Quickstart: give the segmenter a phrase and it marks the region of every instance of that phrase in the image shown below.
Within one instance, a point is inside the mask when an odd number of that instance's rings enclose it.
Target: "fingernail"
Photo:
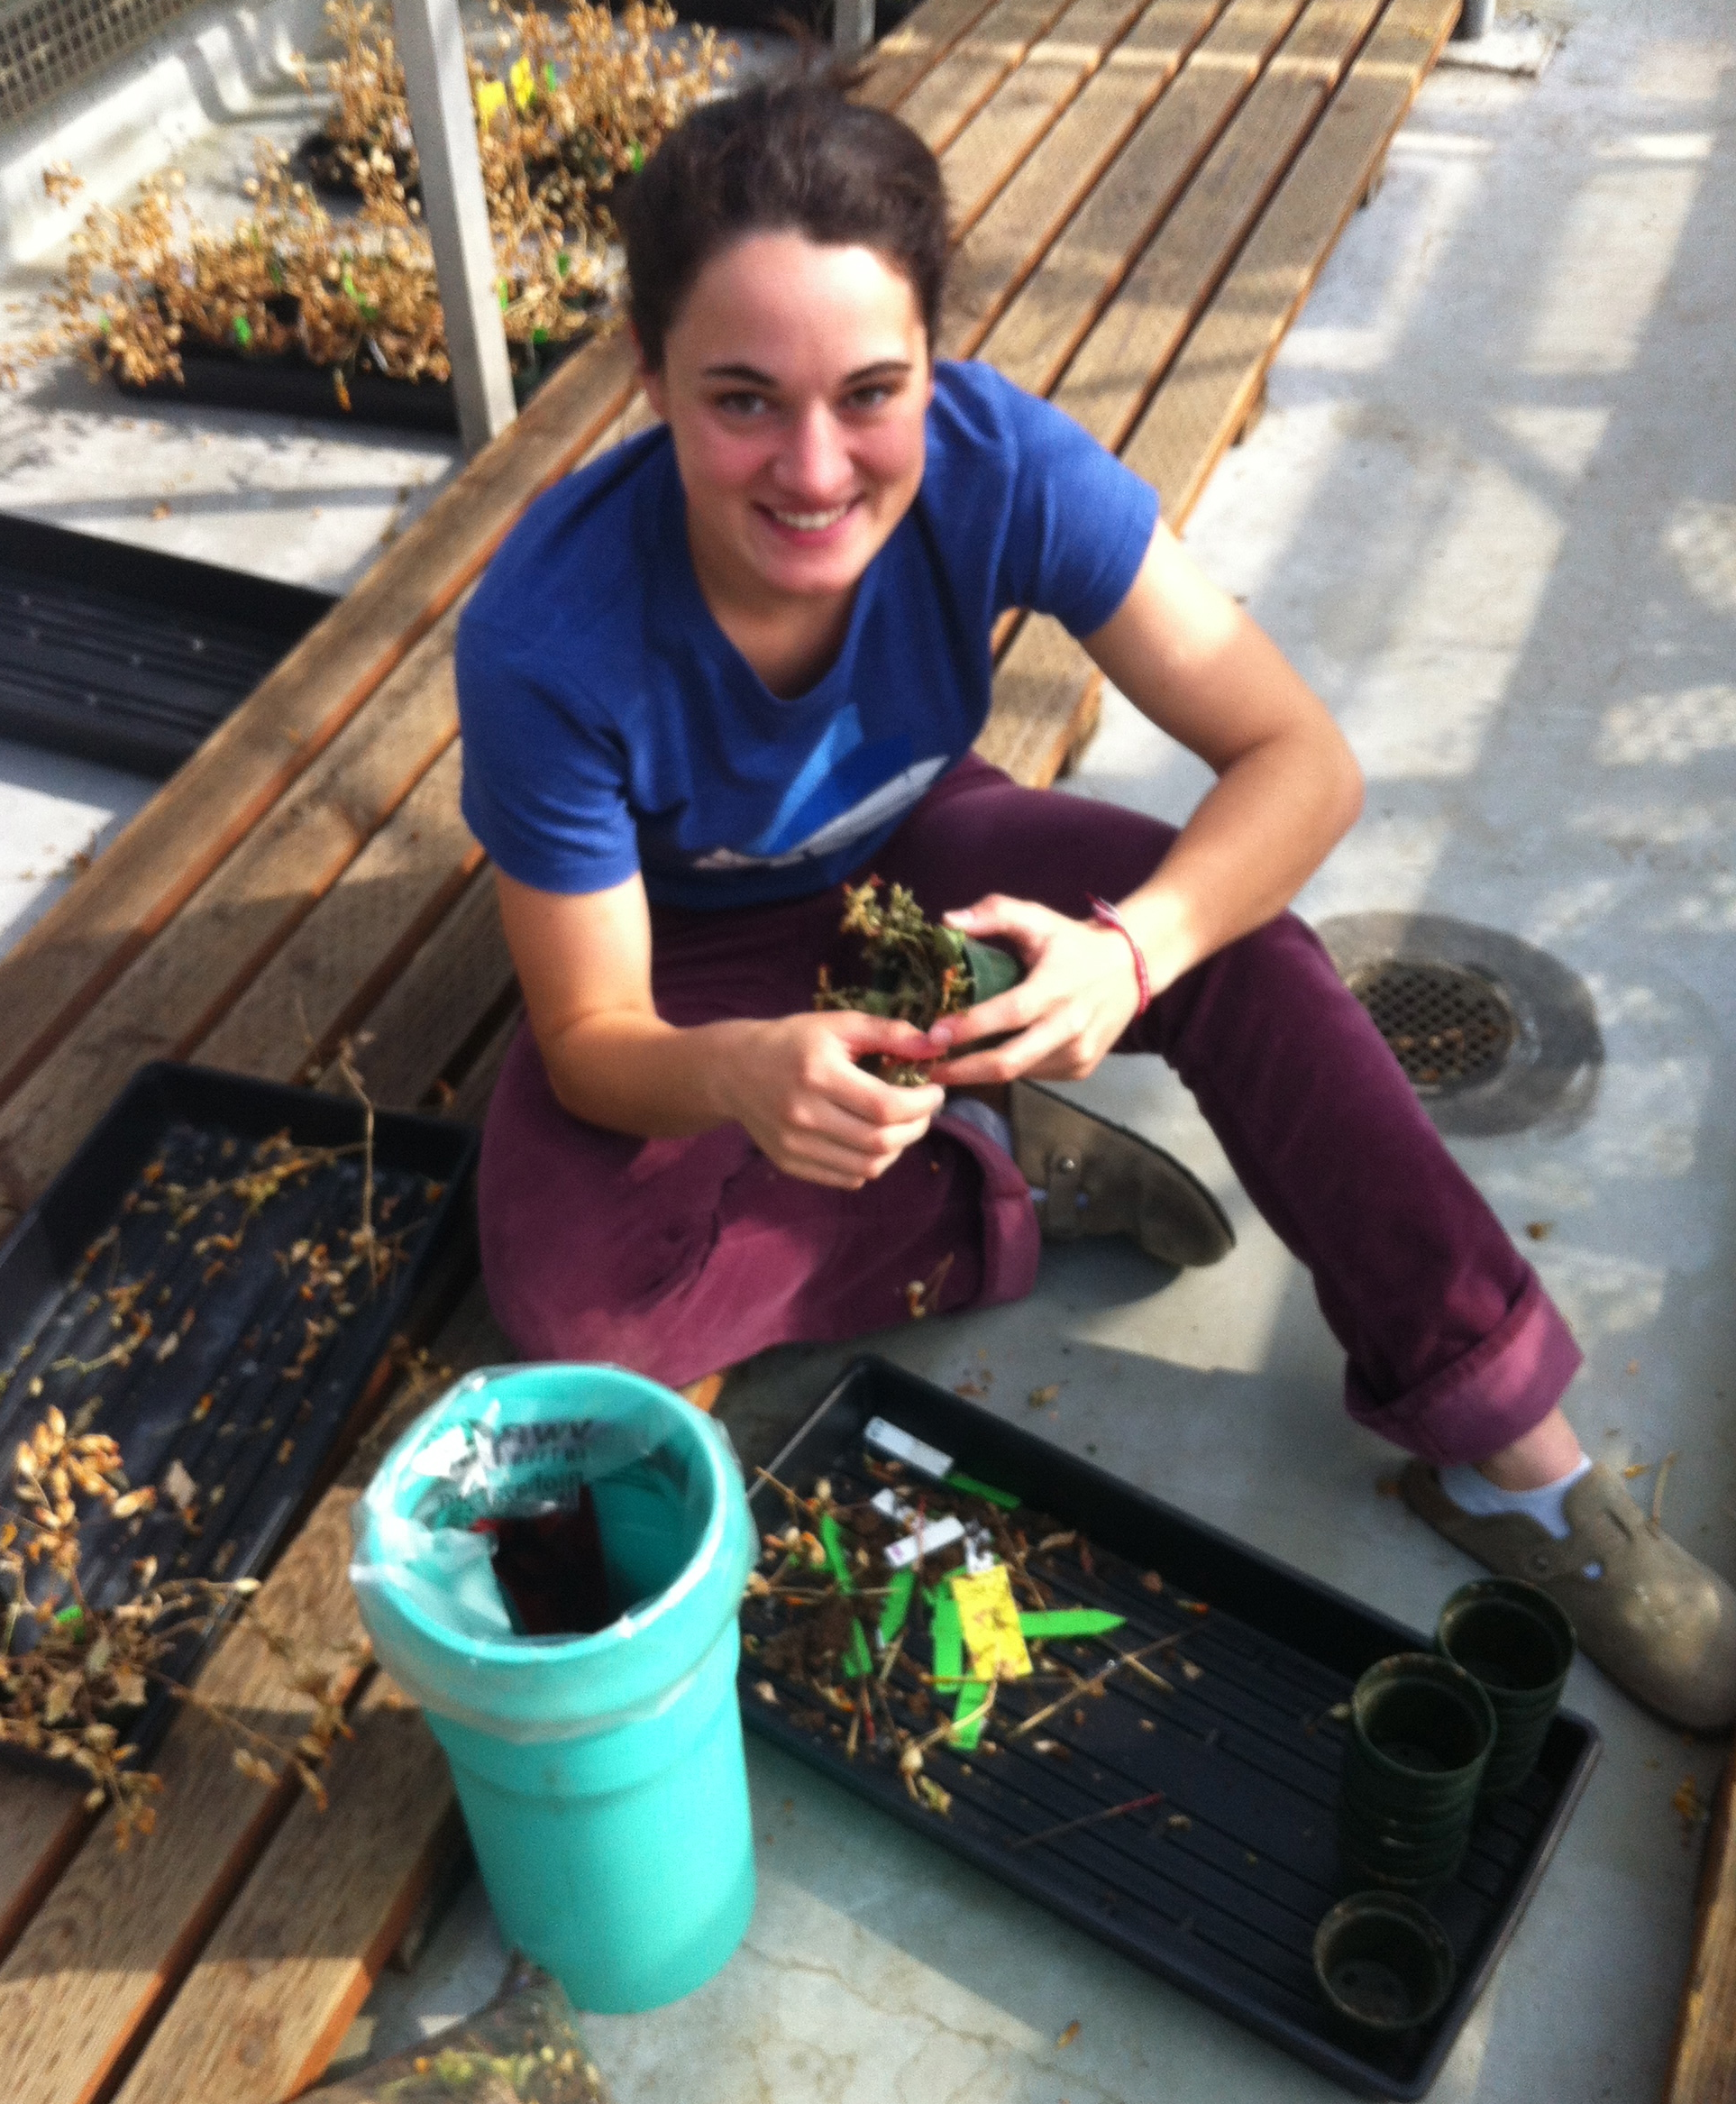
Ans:
[[[927,1040],[930,1045],[938,1047],[944,1049],[950,1047],[954,1041],[952,1031],[945,1024],[937,1024],[931,1027],[927,1034]]]

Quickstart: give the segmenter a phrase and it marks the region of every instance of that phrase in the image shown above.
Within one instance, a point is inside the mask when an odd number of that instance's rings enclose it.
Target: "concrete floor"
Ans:
[[[1665,1514],[1670,1530],[1726,1573],[1736,1571],[1732,1018],[1736,779],[1736,39],[1722,0],[1581,1],[1551,11],[1566,42],[1540,80],[1454,69],[1436,74],[1395,145],[1382,194],[1351,225],[1274,371],[1266,418],[1219,471],[1187,535],[1338,709],[1370,778],[1366,817],[1300,901],[1308,915],[1417,908],[1490,924],[1549,949],[1591,985],[1607,1050],[1599,1095],[1577,1129],[1454,1142],[1458,1156],[1527,1249],[1575,1325],[1588,1358],[1567,1404],[1590,1453],[1622,1466],[1677,1453]],[[587,2023],[594,2054],[624,2104],[705,2098],[1021,2104],[1294,2100],[1338,2093],[1330,2084],[750,1740],[762,1898],[744,1949],[711,1985],[668,2010]],[[896,1330],[872,1345],[945,1384],[991,1375],[988,1405],[1421,1629],[1471,1566],[1375,1487],[1397,1457],[1339,1411],[1340,1363],[1302,1276],[1249,1209],[1185,1095],[1155,1062],[1115,1062],[1079,1093],[1170,1143],[1210,1178],[1235,1218],[1241,1246],[1216,1270],[1162,1280],[1131,1251],[1102,1247],[1047,1254],[1037,1292],[1020,1307]],[[1709,1795],[1725,1751],[1661,1728],[1582,1662],[1567,1696],[1605,1734],[1604,1761],[1502,1967],[1432,2092],[1444,2104],[1649,2099],[1658,2093],[1686,1965],[1698,1850],[1670,1803],[1686,1775]],[[383,1982],[350,2049],[382,2051],[472,2007],[498,1981],[503,1956],[474,1886],[413,1978]],[[1116,704],[1070,789],[1180,818],[1199,791],[1201,769]],[[848,1353],[789,1349],[733,1380],[722,1412],[755,1453],[817,1399]],[[1054,1382],[1059,1400],[1034,1419],[1028,1395]]]
[[[1337,708],[1370,777],[1367,815],[1301,901],[1308,915],[1424,908],[1522,935],[1576,970],[1594,992],[1607,1056],[1596,1103],[1577,1128],[1453,1144],[1513,1232],[1548,1223],[1532,1254],[1588,1356],[1567,1406],[1590,1452],[1622,1465],[1678,1454],[1665,1511],[1669,1528],[1725,1572],[1736,1571],[1736,1467],[1731,1420],[1736,919],[1736,35],[1725,0],[1549,0],[1565,42],[1540,80],[1455,69],[1435,75],[1393,149],[1384,189],[1349,228],[1274,372],[1266,418],[1218,472],[1187,536]],[[973,2104],[1323,2099],[1333,2086],[751,1741],[762,1898],[745,1948],[714,1982],[669,2010],[587,2023],[594,2053],[622,2104],[971,2099]],[[1244,1201],[1186,1098],[1155,1064],[1123,1061],[1080,1093],[1172,1145],[1215,1184],[1241,1242],[1217,1270],[1164,1280],[1132,1252],[1102,1247],[1049,1254],[1037,1294],[1020,1307],[901,1329],[870,1342],[943,1384],[991,1375],[988,1404],[1420,1628],[1471,1567],[1375,1487],[1396,1457],[1341,1415],[1339,1359],[1302,1278]],[[1504,1962],[1433,2092],[1452,2104],[1649,2099],[1658,2092],[1686,1962],[1696,1856],[1669,1799],[1685,1775],[1710,1795],[1724,1752],[1655,1725],[1582,1664],[1568,1696],[1605,1734],[1604,1759]],[[319,582],[345,582],[416,472],[444,473],[441,451],[308,429],[260,440],[193,411],[165,413],[162,434],[116,444],[114,407],[70,380],[0,410],[0,503]],[[348,2051],[389,2050],[486,1999],[504,1960],[474,1885],[412,1976],[383,1981]],[[1116,704],[1071,790],[1181,817],[1202,779],[1195,764]],[[723,1410],[745,1449],[761,1450],[821,1394],[845,1352],[773,1353],[732,1382]],[[1053,1382],[1059,1399],[1039,1416],[1026,1398]]]

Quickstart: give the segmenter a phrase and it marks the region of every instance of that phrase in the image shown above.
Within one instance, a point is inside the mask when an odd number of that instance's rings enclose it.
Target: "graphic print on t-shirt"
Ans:
[[[850,703],[838,712],[784,793],[771,821],[756,837],[737,846],[720,846],[697,858],[691,866],[699,871],[733,870],[754,866],[781,867],[838,853],[882,828],[914,804],[947,763],[944,755],[913,763],[908,731],[866,742],[856,705]]]

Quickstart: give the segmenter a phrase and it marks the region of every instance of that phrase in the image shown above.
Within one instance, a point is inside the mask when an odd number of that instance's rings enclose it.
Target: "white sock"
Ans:
[[[1529,1491],[1508,1491],[1495,1485],[1471,1464],[1442,1465],[1437,1472],[1440,1487],[1460,1510],[1470,1516],[1495,1516],[1516,1513],[1532,1518],[1556,1539],[1567,1539],[1572,1531],[1565,1512],[1566,1494],[1591,1470],[1592,1461],[1583,1454],[1573,1468],[1554,1482]],[[1584,1574],[1590,1578],[1601,1576],[1601,1564],[1587,1564]]]

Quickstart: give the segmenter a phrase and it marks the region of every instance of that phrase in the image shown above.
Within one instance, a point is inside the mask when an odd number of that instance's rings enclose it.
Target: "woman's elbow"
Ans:
[[[1351,829],[1363,811],[1366,797],[1366,784],[1363,772],[1349,745],[1334,727],[1334,751],[1330,779],[1329,803],[1334,840],[1341,839]]]

